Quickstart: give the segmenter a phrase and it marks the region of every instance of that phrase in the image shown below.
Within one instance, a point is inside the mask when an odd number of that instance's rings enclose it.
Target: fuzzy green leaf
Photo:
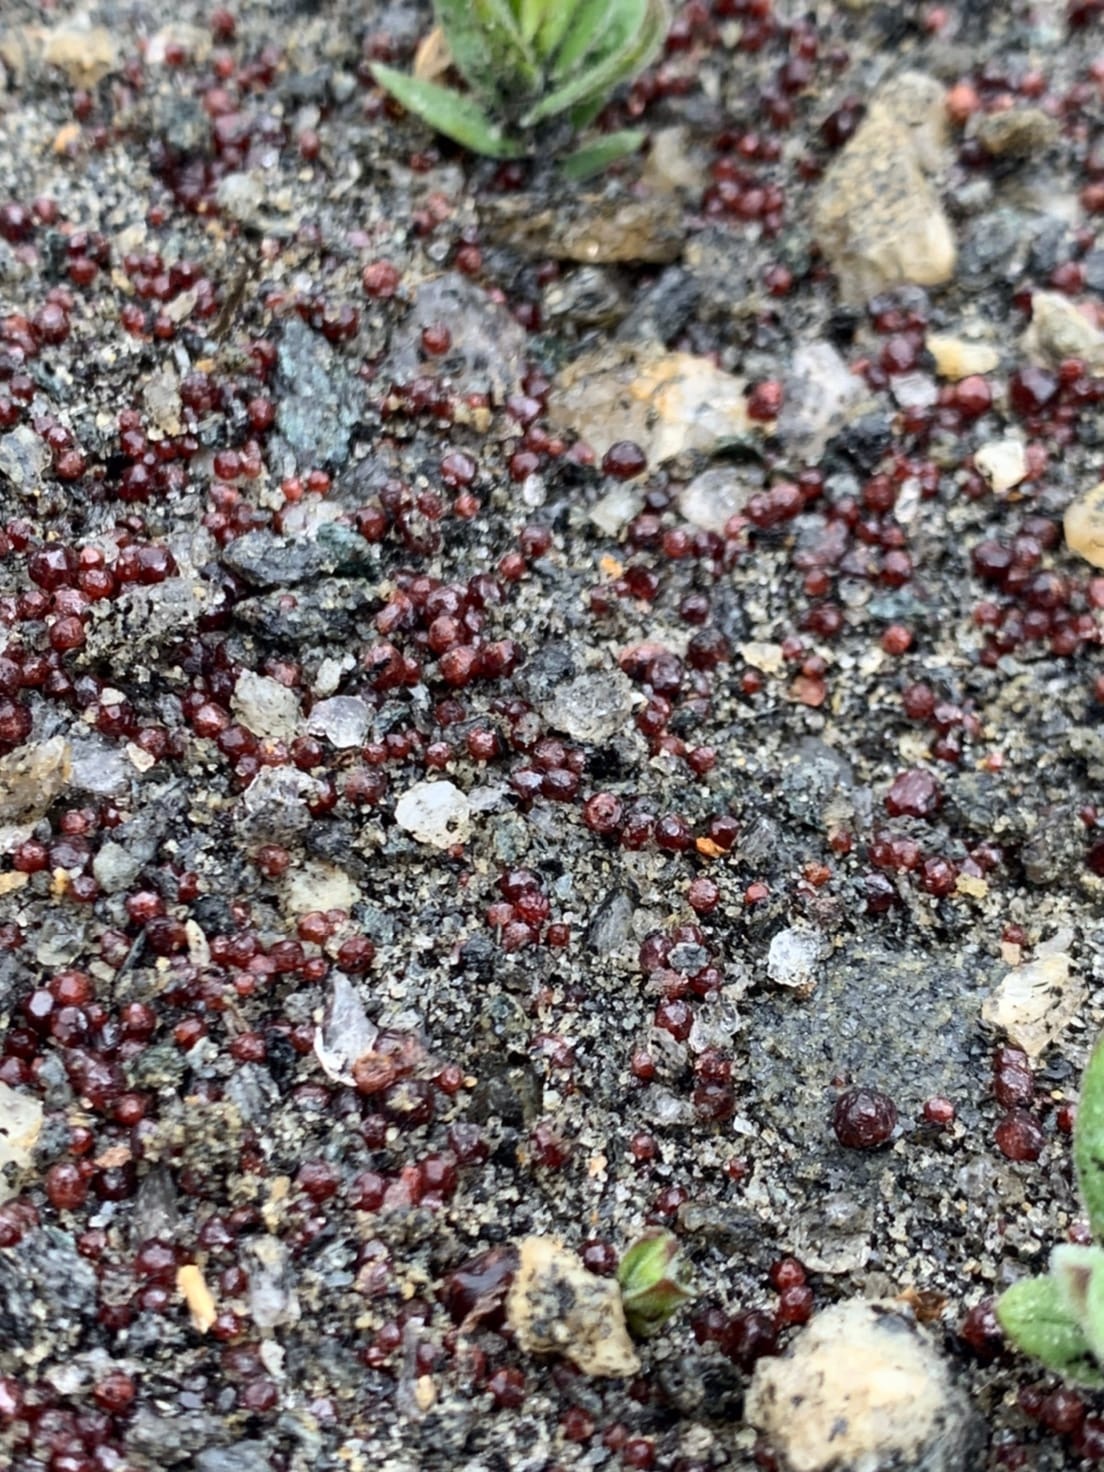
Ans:
[[[516,17],[507,0],[435,0],[435,14],[444,34],[455,66],[474,91],[487,102],[502,106],[539,92],[540,76]]]
[[[1104,1247],[1063,1244],[1053,1250],[1051,1256],[1051,1275],[1057,1286],[1066,1310],[1079,1325],[1096,1357],[1104,1362]]]
[[[565,36],[575,23],[575,18],[579,13],[584,0],[548,0],[536,39],[536,50],[541,60],[547,62],[555,55]],[[603,9],[611,0],[598,0]]]
[[[542,98],[523,119],[528,126],[590,101],[605,98],[617,86],[633,77],[648,64],[662,44],[668,21],[665,0],[617,0],[616,14],[610,29],[610,46],[605,58]]]
[[[1097,1041],[1082,1079],[1073,1136],[1073,1155],[1078,1183],[1093,1234],[1096,1238],[1104,1238],[1104,1034]]]
[[[1088,1286],[1094,1270],[1104,1261],[1104,1250],[1098,1247],[1069,1244],[1062,1244],[1052,1250],[1050,1264],[1051,1275],[1058,1287],[1062,1301],[1069,1315],[1077,1322],[1082,1322],[1087,1310]]]
[[[576,181],[584,180],[602,171],[613,163],[637,151],[643,143],[646,134],[641,130],[623,130],[603,136],[592,143],[583,146],[571,153],[562,161],[562,171],[569,178]]]
[[[516,158],[524,152],[522,145],[507,137],[487,116],[473,99],[432,82],[414,77],[376,62],[371,68],[374,79],[407,109],[437,131],[479,154],[498,159]]]
[[[1088,1386],[1104,1385],[1104,1379],[1084,1332],[1069,1310],[1060,1287],[1052,1276],[1022,1280],[1009,1289],[997,1300],[996,1311],[998,1319],[1007,1335],[1020,1350],[1036,1358],[1046,1367],[1070,1381]]]
[[[566,80],[583,62],[590,52],[600,44],[614,21],[614,13],[624,0],[575,0],[575,5],[565,4],[562,29],[558,37],[551,36],[546,44],[543,32],[540,43],[544,56],[556,55],[550,75],[556,83]]]

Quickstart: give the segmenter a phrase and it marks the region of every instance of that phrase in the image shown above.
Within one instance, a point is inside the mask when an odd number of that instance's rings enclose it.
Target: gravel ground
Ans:
[[[570,192],[549,167],[474,161],[384,103],[366,68],[373,57],[407,65],[430,22],[427,5],[105,3],[79,13],[5,0],[0,32],[0,1458],[14,1472],[651,1468],[863,1472],[1078,1468],[1104,1458],[1104,1402],[1057,1390],[1001,1342],[989,1304],[1066,1237],[1084,1238],[1068,1158],[1078,1079],[1104,1011],[1101,617],[1100,452],[1104,430],[1104,63],[1098,2],[695,0],[678,12],[664,57],[602,120],[646,126],[651,149],[604,181]],[[661,1225],[681,1240],[699,1295],[637,1350],[638,1372],[597,1377],[572,1362],[590,1326],[564,1309],[560,1356],[536,1354],[516,1269],[523,1239],[552,1236],[582,1257],[592,1297],[642,1230]],[[859,1402],[891,1361],[899,1388]]]

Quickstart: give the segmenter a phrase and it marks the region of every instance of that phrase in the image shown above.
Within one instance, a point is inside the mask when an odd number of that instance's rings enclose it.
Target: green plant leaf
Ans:
[[[1067,1311],[1080,1327],[1098,1360],[1104,1361],[1104,1247],[1062,1244],[1052,1250],[1050,1270]]]
[[[603,95],[578,105],[571,109],[569,116],[572,127],[576,132],[582,132],[597,118],[604,108],[607,98]]]
[[[583,0],[547,0],[541,24],[536,39],[536,51],[542,61],[547,62],[554,56],[579,13]],[[596,0],[603,10],[611,0]]]
[[[500,107],[539,92],[540,75],[521,30],[518,19],[507,0],[435,0],[435,13],[444,33],[454,64],[472,89],[484,100]]]
[[[532,125],[591,100],[603,99],[618,85],[636,75],[655,55],[663,41],[668,21],[665,0],[617,0],[616,14],[610,29],[610,48],[603,59],[542,98],[523,118],[525,125]]]
[[[552,78],[558,82],[566,80],[608,33],[608,28],[614,20],[614,12],[624,0],[574,0],[573,5],[570,1],[564,5],[559,36],[550,36],[546,44],[544,31],[539,42],[544,56],[555,56],[551,71]]]
[[[1046,1367],[1070,1381],[1088,1386],[1104,1385],[1104,1377],[1093,1355],[1087,1338],[1066,1304],[1062,1290],[1055,1278],[1048,1276],[1023,1280],[1009,1289],[996,1301],[996,1313],[1003,1330],[1019,1349],[1037,1359]]]
[[[507,136],[486,115],[475,100],[435,83],[417,78],[376,62],[371,68],[374,79],[407,109],[437,131],[479,154],[500,159],[520,157],[525,151],[520,144]]]
[[[637,151],[641,146],[646,136],[643,130],[624,130],[603,136],[595,141],[572,152],[562,162],[562,171],[568,178],[578,181],[584,180],[600,172],[615,162]]]
[[[1052,1249],[1050,1264],[1051,1275],[1057,1284],[1064,1306],[1071,1317],[1079,1323],[1083,1320],[1087,1311],[1088,1285],[1094,1269],[1104,1262],[1104,1250],[1099,1247],[1063,1244]]]
[[[661,1229],[651,1229],[630,1246],[621,1259],[617,1273],[627,1324],[634,1334],[645,1336],[655,1333],[676,1309],[695,1295],[679,1242],[671,1232]]]
[[[1082,1079],[1073,1136],[1073,1156],[1078,1183],[1093,1234],[1096,1238],[1104,1238],[1104,1034],[1097,1040]]]
[[[513,6],[522,36],[528,47],[532,45],[549,8],[548,0],[513,0]]]

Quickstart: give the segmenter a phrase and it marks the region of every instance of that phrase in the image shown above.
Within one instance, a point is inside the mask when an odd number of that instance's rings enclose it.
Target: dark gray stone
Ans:
[[[28,1349],[48,1335],[51,1346],[57,1350],[75,1346],[84,1331],[88,1318],[96,1313],[97,1280],[94,1266],[79,1254],[72,1235],[56,1227],[46,1226],[26,1233],[16,1246],[0,1251],[0,1344]]]
[[[281,435],[304,468],[322,467],[343,461],[348,451],[350,438],[361,411],[363,391],[356,378],[328,342],[296,316],[289,317],[285,323],[279,348],[277,382],[279,387],[277,425]]]

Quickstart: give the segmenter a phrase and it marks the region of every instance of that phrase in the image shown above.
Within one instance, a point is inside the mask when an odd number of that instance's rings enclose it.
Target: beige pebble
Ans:
[[[687,234],[681,202],[667,188],[639,198],[612,190],[571,194],[551,209],[534,209],[531,199],[505,196],[488,201],[479,213],[489,239],[510,244],[527,255],[574,261],[581,264],[668,263],[681,256]]]
[[[1069,549],[1095,567],[1104,567],[1104,481],[1073,502],[1065,512],[1063,524],[1066,543]]]
[[[1004,1034],[1033,1060],[1038,1058],[1055,1042],[1082,1007],[1087,993],[1084,984],[1071,976],[1070,957],[1063,952],[1044,956],[1010,970],[983,1003],[981,1013],[984,1022]]]
[[[400,796],[394,810],[395,822],[418,842],[443,849],[466,842],[472,831],[470,804],[465,794],[448,780],[417,782]]]
[[[1060,292],[1036,291],[1032,297],[1032,320],[1023,337],[1024,352],[1034,360],[1057,366],[1066,359],[1078,358],[1097,371],[1104,370],[1104,334],[1077,304]]]
[[[944,88],[935,80],[918,73],[905,73],[886,82],[873,101],[865,120],[826,174],[814,201],[813,232],[839,280],[841,299],[857,306],[877,293],[905,283],[934,287],[952,279],[956,262],[956,246],[953,231],[929,177],[942,163],[947,125]]]
[[[746,435],[750,427],[744,381],[716,367],[709,359],[684,352],[666,352],[647,345],[616,344],[585,353],[560,371],[549,399],[549,422],[554,428],[569,430],[587,442],[600,457],[616,441],[629,440],[638,444],[653,467],[689,450],[709,454]]]
[[[602,1377],[626,1377],[636,1374],[641,1366],[626,1327],[620,1290],[617,1284],[587,1271],[578,1256],[551,1237],[531,1236],[520,1243],[519,1267],[506,1304],[507,1319],[522,1349],[529,1354],[558,1353],[571,1361],[583,1374]]]
[[[850,1300],[823,1310],[797,1339],[785,1357],[758,1361],[745,1405],[746,1421],[764,1433],[778,1456],[780,1472],[875,1472],[894,1467],[950,1472],[978,1465],[967,1459],[978,1425],[962,1393],[953,1387],[945,1364],[916,1326],[911,1315],[894,1302]]]
[[[1002,113],[978,114],[971,133],[990,156],[1023,159],[1044,153],[1053,145],[1059,135],[1060,127],[1058,120],[1040,108],[1016,108]]]
[[[930,334],[926,340],[926,348],[935,361],[937,376],[954,382],[968,377],[987,374],[997,368],[1000,360],[998,352],[989,344],[946,334]]]
[[[37,1098],[0,1082],[0,1203],[14,1193],[14,1187],[6,1178],[5,1167],[12,1165],[17,1173],[30,1166],[42,1126],[43,1106]]]
[[[217,1310],[214,1299],[199,1267],[194,1264],[185,1264],[177,1270],[177,1288],[188,1308],[193,1326],[197,1333],[205,1334],[217,1320]]]
[[[111,31],[104,26],[84,27],[66,23],[56,28],[48,35],[43,58],[47,63],[62,70],[73,86],[90,89],[119,66],[118,50]]]
[[[1028,471],[1025,445],[1020,440],[1009,439],[990,442],[980,447],[974,454],[975,466],[996,493],[1001,494],[1013,488],[1025,479]]]

